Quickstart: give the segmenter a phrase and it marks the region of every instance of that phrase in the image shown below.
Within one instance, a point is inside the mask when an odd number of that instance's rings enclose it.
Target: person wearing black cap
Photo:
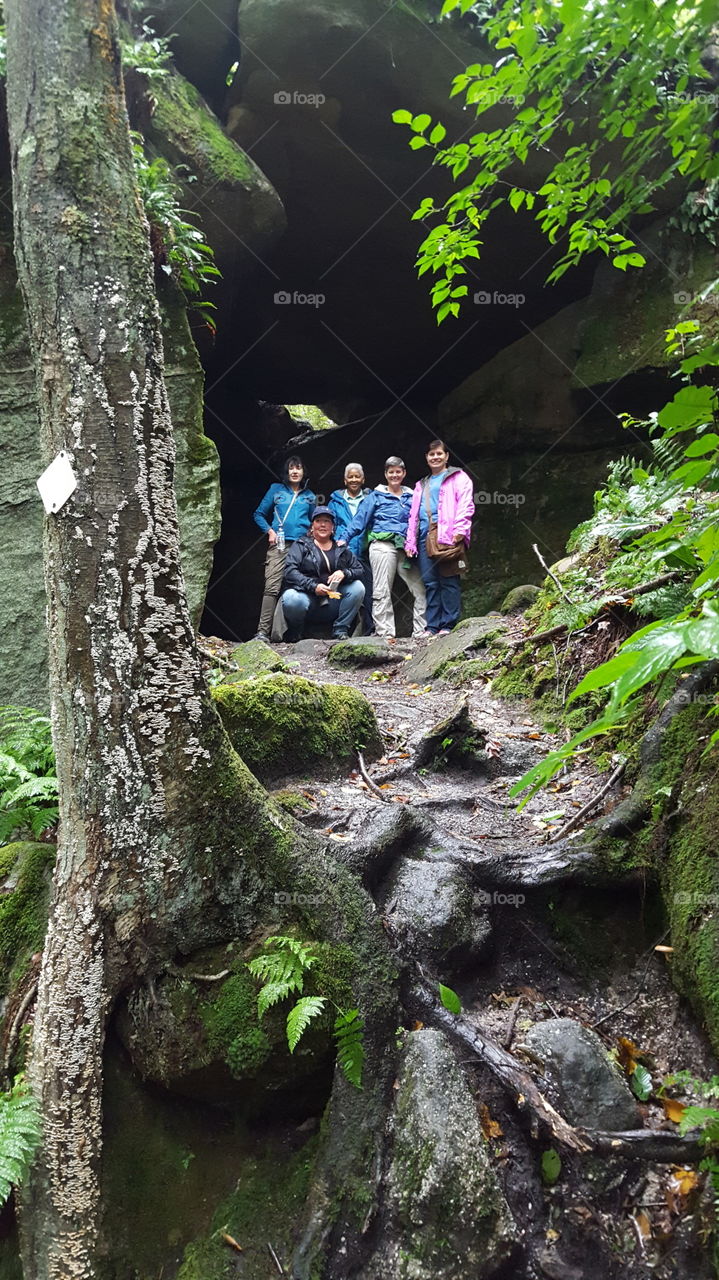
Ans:
[[[362,563],[345,545],[339,546],[334,540],[334,516],[327,506],[318,506],[313,511],[310,531],[293,543],[287,554],[284,576],[284,589],[281,601],[288,629],[284,639],[290,644],[302,638],[306,620],[331,623],[333,638],[346,638],[364,599],[365,590],[362,580],[364,569]]]

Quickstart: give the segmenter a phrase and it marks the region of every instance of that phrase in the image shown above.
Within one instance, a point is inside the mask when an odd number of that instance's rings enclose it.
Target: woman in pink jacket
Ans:
[[[406,553],[411,556],[418,555],[420,572],[425,586],[426,598],[426,627],[431,634],[447,635],[459,620],[461,609],[460,574],[440,573],[440,564],[426,553],[426,539],[431,520],[436,526],[439,543],[449,544],[464,541],[469,545],[472,518],[474,514],[473,485],[471,478],[461,469],[448,466],[449,452],[443,440],[433,440],[425,453],[431,474],[417,483],[414,490],[405,545]]]

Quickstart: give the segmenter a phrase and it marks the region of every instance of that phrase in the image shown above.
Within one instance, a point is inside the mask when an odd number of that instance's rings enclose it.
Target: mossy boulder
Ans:
[[[32,954],[42,950],[47,924],[52,870],[55,858],[55,846],[50,844],[22,841],[0,847],[0,995],[5,994],[19,979],[26,970]]]
[[[510,614],[522,611],[532,605],[540,593],[540,587],[533,584],[522,584],[511,589],[504,598],[499,610],[503,614]]]
[[[223,684],[233,684],[261,674],[281,671],[289,672],[291,667],[271,646],[260,640],[254,639],[237,646],[232,652],[231,659],[237,665],[237,670],[226,674],[223,679]]]
[[[422,683],[442,675],[451,664],[462,658],[471,651],[486,646],[492,640],[500,636],[506,626],[505,620],[497,615],[467,618],[459,623],[449,635],[435,637],[408,662],[403,665],[401,672],[403,681]]]
[[[362,638],[344,640],[332,645],[328,653],[328,660],[332,665],[348,667],[370,667],[397,662],[399,656],[382,639]]]
[[[263,781],[283,776],[329,776],[353,763],[358,748],[373,759],[382,752],[380,733],[371,705],[361,692],[341,685],[318,685],[303,677],[281,673],[273,673],[233,685],[219,685],[212,691],[214,700],[235,749],[252,771]]]

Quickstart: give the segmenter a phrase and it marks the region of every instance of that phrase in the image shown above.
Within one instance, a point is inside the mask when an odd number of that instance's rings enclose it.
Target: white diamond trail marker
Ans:
[[[56,513],[62,508],[76,488],[78,481],[70,463],[69,455],[62,449],[52,462],[41,475],[36,482],[47,514]]]

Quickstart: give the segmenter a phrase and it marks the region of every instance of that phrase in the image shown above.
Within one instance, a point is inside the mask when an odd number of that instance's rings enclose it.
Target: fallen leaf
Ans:
[[[492,1118],[488,1107],[485,1103],[481,1103],[479,1108],[481,1128],[486,1139],[497,1139],[503,1137],[503,1131],[499,1123]]]
[[[687,1196],[698,1187],[700,1181],[699,1176],[694,1169],[682,1167],[677,1167],[672,1169],[672,1173],[670,1185],[677,1193],[683,1197]]]
[[[644,1210],[639,1210],[632,1216],[643,1239],[650,1238],[652,1231],[651,1220]]]
[[[223,1231],[221,1235],[222,1240],[230,1247],[239,1252],[243,1252],[242,1246],[229,1234]]]
[[[679,1123],[687,1106],[680,1101],[669,1097],[661,1097],[661,1102],[665,1112],[665,1116],[674,1123]]]
[[[673,953],[675,949],[671,946],[663,945],[656,945],[654,948],[655,951],[667,954]]]
[[[416,1020],[412,1026],[412,1031],[419,1031],[423,1029],[425,1024],[421,1020]]]
[[[526,735],[527,739],[538,740],[543,736],[538,732],[531,732]]]
[[[553,1228],[549,1228],[545,1233],[545,1238],[548,1242],[552,1243],[560,1238],[560,1233]]]

